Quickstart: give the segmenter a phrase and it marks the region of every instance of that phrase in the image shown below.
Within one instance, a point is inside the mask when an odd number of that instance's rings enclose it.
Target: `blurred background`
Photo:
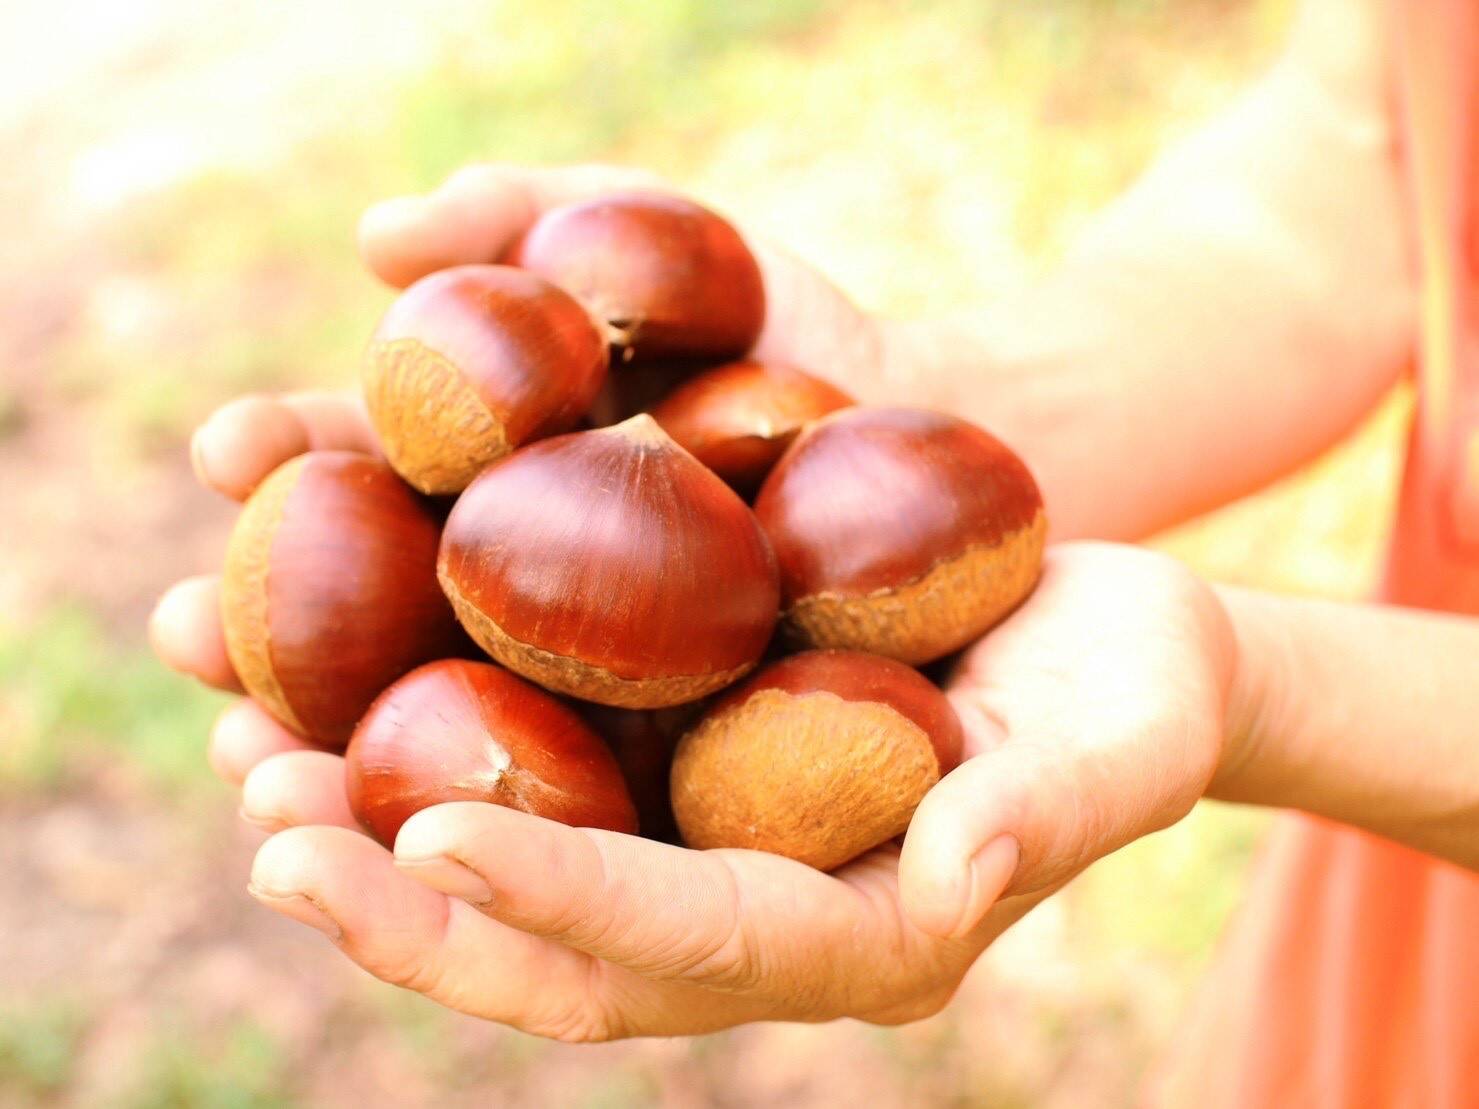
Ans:
[[[427,188],[468,160],[615,160],[651,166],[815,262],[865,305],[901,314],[951,310],[994,296],[1048,264],[1084,218],[1132,179],[1162,142],[1190,129],[1272,59],[1290,22],[1290,0],[789,0],[734,5],[687,0],[429,0],[420,3],[14,0],[0,7],[0,300],[0,967],[0,1104],[114,1106],[427,1105],[1123,1105],[1168,1035],[1235,899],[1265,816],[1214,806],[1101,864],[988,952],[948,1012],[909,1028],[758,1026],[708,1038],[568,1048],[461,1017],[366,978],[317,937],[255,906],[243,890],[256,837],[234,819],[235,800],[206,770],[203,736],[224,700],[163,671],[144,646],[143,618],[167,582],[218,563],[232,507],[191,484],[187,433],[215,405],[242,391],[353,383],[360,347],[389,295],[359,269],[351,237],[358,212],[375,197]],[[1396,395],[1353,441],[1281,487],[1156,541],[1211,575],[1302,592],[1355,597],[1372,582],[1391,503],[1405,397]]]

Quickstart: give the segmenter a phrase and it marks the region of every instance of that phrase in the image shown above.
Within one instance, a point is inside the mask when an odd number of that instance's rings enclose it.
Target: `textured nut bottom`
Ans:
[[[748,848],[779,854],[830,871],[905,830],[920,800],[939,778],[939,764],[926,732],[891,707],[875,702],[850,702],[824,691],[798,695],[771,688],[755,694],[734,709],[707,717],[679,743],[671,775],[673,809],[685,843],[693,848]]]
[[[308,733],[289,703],[272,664],[268,582],[273,541],[287,500],[297,483],[307,455],[281,465],[248,499],[232,532],[223,567],[221,602],[223,626],[229,658],[246,691],[280,722],[302,736]]]
[[[534,646],[514,638],[463,596],[455,583],[439,569],[439,579],[460,623],[477,644],[497,662],[548,690],[607,705],[625,708],[660,708],[692,702],[729,685],[754,668],[754,661],[729,670],[700,674],[634,679],[623,678],[608,669]]]
[[[886,656],[919,666],[970,644],[1006,616],[1031,590],[1039,576],[1047,519],[1040,510],[1030,523],[992,546],[973,546],[955,558],[938,563],[920,577],[904,585],[859,596],[823,593],[802,598],[783,615],[787,637],[812,647],[856,649]]]
[[[503,422],[486,405],[456,366],[415,339],[399,339],[372,344],[365,357],[364,384],[367,409],[391,465],[406,481],[425,494],[460,493],[485,466],[511,451]]]

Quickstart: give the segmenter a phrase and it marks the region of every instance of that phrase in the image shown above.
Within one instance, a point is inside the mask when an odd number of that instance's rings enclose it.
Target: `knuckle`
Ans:
[[[760,985],[763,975],[751,955],[749,942],[741,926],[737,925],[720,941],[701,950],[685,961],[687,965],[684,969],[685,976],[700,980],[714,988],[730,992],[751,992]]]
[[[539,1036],[566,1044],[588,1044],[606,1042],[620,1038],[601,1015],[579,1010],[573,1010],[549,1020],[525,1026],[523,1030]]]
[[[409,951],[380,960],[370,968],[376,977],[392,985],[427,995],[438,993],[442,982],[442,973],[435,960],[429,958],[421,951]]]
[[[1025,855],[1010,889],[1015,893],[1030,893],[1062,883],[1102,853],[1113,822],[1104,799],[1115,785],[1092,757],[1066,758],[1058,751],[1028,742],[1014,752],[1031,771],[1023,788],[1012,795],[1005,805],[1002,826],[1014,830]]]
[[[702,981],[714,989],[740,993],[756,990],[764,979],[764,973],[744,910],[740,884],[734,873],[721,857],[715,856],[716,872],[726,884],[727,895],[724,901],[724,920],[708,941],[687,952],[676,970],[682,976]]]
[[[589,966],[586,988],[578,994],[571,996],[553,1011],[535,1020],[520,1022],[519,1026],[526,1032],[568,1044],[585,1044],[607,1042],[629,1036],[632,1032],[623,1021],[617,1006],[602,1001],[604,993],[598,980],[604,972],[602,963],[592,961]]]

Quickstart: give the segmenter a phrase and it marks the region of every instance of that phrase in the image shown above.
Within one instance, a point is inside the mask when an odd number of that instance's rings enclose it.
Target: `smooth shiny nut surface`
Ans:
[[[258,488],[244,506],[228,545],[222,581],[222,618],[229,656],[247,691],[286,727],[327,747],[342,747],[363,711],[386,685],[416,665],[438,656],[457,653],[468,646],[435,579],[440,520],[433,506],[408,488],[383,461],[350,451],[321,451],[304,454],[281,465]]]
[[[1039,492],[1029,470],[1007,446],[969,422],[944,414],[920,410],[858,407],[837,411],[806,427],[778,462],[756,497],[755,511],[772,542],[781,571],[785,628],[789,638],[804,645],[866,650],[919,666],[964,647],[1000,621],[1031,591],[1038,578],[1047,525]]]
[[[574,826],[603,828],[628,833],[637,832],[637,816],[617,763],[604,743],[572,709],[542,690],[493,664],[463,660],[438,660],[412,671],[385,690],[362,718],[345,753],[346,784],[351,810],[382,844],[391,847],[402,824],[420,809],[451,801],[480,801],[507,806]]]
[[[631,708],[652,708],[695,700],[737,680],[755,665],[768,644],[775,623],[779,596],[774,557],[751,511],[725,484],[678,446],[646,415],[613,426],[535,443],[487,469],[458,500],[447,522],[440,553],[439,578],[469,634],[496,660],[549,689],[599,703]]]
[[[505,260],[535,272],[570,292],[610,325],[623,357],[643,360],[675,358],[725,359],[745,354],[757,339],[765,318],[765,295],[759,267],[739,233],[720,216],[682,197],[656,192],[627,192],[553,209],[542,216],[511,249]]]
[[[571,429],[591,406],[606,374],[606,340],[596,321],[570,296],[532,273],[506,266],[466,265],[432,273],[406,289],[386,311],[365,354],[362,377],[368,412],[391,465],[410,483],[425,493],[448,494],[462,490],[483,467],[529,441]]]

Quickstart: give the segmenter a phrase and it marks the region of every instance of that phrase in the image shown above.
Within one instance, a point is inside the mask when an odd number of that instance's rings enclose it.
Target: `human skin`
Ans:
[[[704,1031],[754,1019],[911,1019],[938,1010],[984,945],[1093,860],[1184,815],[1200,796],[1300,807],[1374,830],[1470,867],[1479,866],[1478,628],[1463,618],[1296,601],[1210,587],[1164,556],[1098,544],[1061,544],[1050,551],[1038,592],[963,660],[947,686],[967,728],[967,760],[924,799],[902,848],[882,848],[830,877],[757,852],[696,852],[548,822],[493,806],[446,805],[416,815],[389,854],[352,829],[337,759],[302,747],[246,701],[227,710],[212,735],[211,761],[228,781],[243,782],[243,814],[277,834],[258,853],[251,889],[265,904],[320,928],[370,972],[467,1011],[568,1040]],[[866,316],[815,272],[754,239],[773,309],[756,352],[833,378],[866,401],[926,402],[976,418],[1019,449],[1040,477],[1058,536],[1133,538],[1260,486],[1336,441],[1397,378],[1411,352],[1413,291],[1376,6],[1312,0],[1285,58],[1233,108],[1165,157],[1091,228],[1058,270],[1011,302],[960,320],[900,324]],[[492,166],[463,171],[430,196],[391,201],[366,214],[361,247],[372,270],[396,286],[447,264],[493,257],[546,207],[652,179],[599,167],[543,172]],[[352,401],[249,398],[222,409],[197,433],[192,453],[203,481],[239,499],[281,459],[311,446],[366,445],[367,433]],[[151,628],[160,654],[181,669],[229,689],[210,579],[193,579],[165,595]]]

